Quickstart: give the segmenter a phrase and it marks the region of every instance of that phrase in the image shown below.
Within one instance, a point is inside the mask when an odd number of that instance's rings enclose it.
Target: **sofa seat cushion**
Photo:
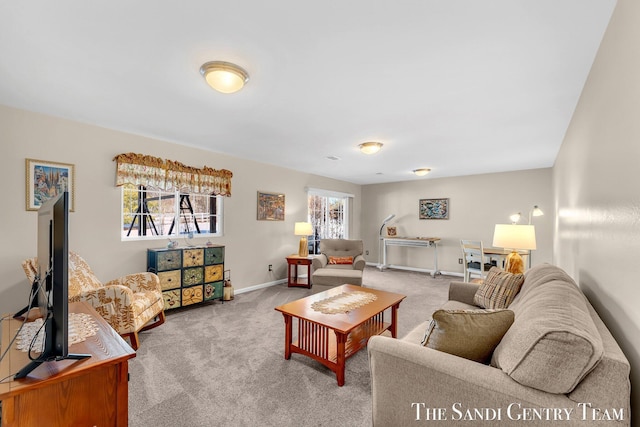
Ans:
[[[324,268],[315,270],[312,276],[312,284],[317,285],[339,286],[345,284],[362,285],[362,281],[363,271],[345,268],[335,268],[341,266],[332,266],[332,268]]]
[[[515,314],[511,311],[503,309],[497,310],[485,310],[481,309],[467,310],[439,310],[433,312],[433,317],[422,341],[422,345],[437,350],[478,362],[488,364],[494,350],[513,322]]]
[[[494,309],[507,308],[517,295],[524,281],[524,274],[514,274],[501,270],[496,267],[492,267],[489,271],[483,282],[479,287],[474,297],[474,303],[480,307],[490,309]]]
[[[505,335],[493,354],[492,365],[498,367],[520,384],[551,393],[566,394],[572,391],[580,382],[597,364],[603,355],[603,342],[590,316],[587,303],[584,296],[572,280],[567,276],[562,281],[550,275],[551,281],[537,280],[535,288],[528,287],[526,294],[513,303],[510,307],[515,313],[515,322]]]

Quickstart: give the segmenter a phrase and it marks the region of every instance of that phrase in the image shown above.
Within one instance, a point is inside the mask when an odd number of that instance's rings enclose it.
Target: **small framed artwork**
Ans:
[[[75,199],[74,194],[75,186],[74,182],[75,178],[74,165],[62,163],[31,159],[26,159],[26,191],[25,195],[26,205],[26,210],[31,211],[38,210],[42,203],[49,199],[53,198],[67,190],[70,198],[69,203],[70,211],[75,211]]]
[[[385,229],[387,229],[387,236],[390,237],[396,237],[397,235],[397,230],[395,226],[389,226]]]
[[[284,221],[285,211],[285,194],[269,193],[258,191],[257,196],[257,220],[276,221]]]
[[[449,219],[449,198],[442,198],[440,199],[419,199],[419,219]]]

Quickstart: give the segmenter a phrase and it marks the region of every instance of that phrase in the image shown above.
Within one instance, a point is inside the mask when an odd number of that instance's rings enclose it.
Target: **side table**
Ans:
[[[295,254],[291,255],[286,257],[288,265],[288,287],[304,287],[311,288],[312,285],[311,280],[311,273],[312,257],[301,257]],[[307,278],[298,278],[298,265],[307,266]],[[293,268],[293,274],[291,273]]]

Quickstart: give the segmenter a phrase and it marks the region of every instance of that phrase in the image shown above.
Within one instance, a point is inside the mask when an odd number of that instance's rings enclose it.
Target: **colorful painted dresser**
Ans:
[[[223,300],[224,274],[224,255],[225,247],[218,245],[199,247],[148,249],[147,258],[147,271],[156,273],[160,279],[166,310],[172,309],[215,299]]]

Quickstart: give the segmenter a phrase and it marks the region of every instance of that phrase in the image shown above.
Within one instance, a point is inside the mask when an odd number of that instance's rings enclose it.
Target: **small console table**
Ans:
[[[387,268],[387,247],[390,246],[424,247],[433,247],[434,251],[434,268],[431,274],[432,278],[441,273],[438,268],[437,247],[437,243],[441,239],[436,237],[418,237],[414,238],[404,237],[396,237],[394,238],[382,238],[383,242],[383,261],[378,267],[381,271],[385,268]]]
[[[312,257],[301,257],[295,254],[291,255],[286,257],[288,265],[288,287],[304,287],[311,288],[312,285],[311,280],[311,273]],[[307,266],[307,277],[306,279],[298,277],[298,265]],[[293,274],[291,273],[293,268]]]

